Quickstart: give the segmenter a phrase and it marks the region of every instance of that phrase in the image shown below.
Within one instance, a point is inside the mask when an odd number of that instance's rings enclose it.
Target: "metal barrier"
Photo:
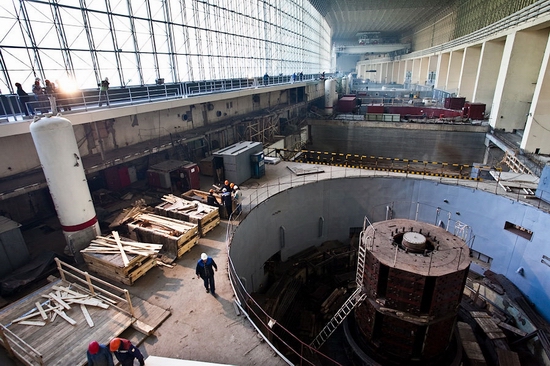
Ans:
[[[29,119],[33,114],[37,115],[62,111],[66,113],[87,111],[114,106],[132,105],[165,100],[190,97],[201,95],[234,91],[246,89],[280,85],[292,83],[291,76],[282,76],[268,77],[267,83],[261,78],[251,78],[216,80],[155,85],[133,86],[111,88],[104,94],[97,89],[80,90],[73,93],[60,91],[54,96],[43,95],[40,98],[33,94],[29,94],[30,101],[26,105],[30,113]],[[25,119],[24,107],[20,101],[19,96],[14,94],[0,95],[0,122],[11,122]],[[300,81],[314,80],[316,75],[304,75]]]
[[[362,175],[363,170],[358,170],[351,174],[343,177],[334,175],[330,171],[328,177],[320,179],[318,175],[306,176],[293,180],[290,174],[290,181],[280,180],[275,184],[263,186],[256,190],[255,195],[250,195],[243,201],[242,210],[238,213],[230,216],[227,227],[226,238],[230,282],[236,297],[237,306],[247,317],[269,345],[289,364],[312,365],[318,364],[321,358],[325,364],[340,365],[336,361],[318,351],[313,347],[303,342],[266,313],[247,291],[233,264],[231,257],[231,244],[234,233],[240,221],[258,205],[269,198],[287,189],[328,179],[354,178],[358,176],[381,176],[376,174]],[[388,219],[403,218],[419,221],[419,217],[434,217],[433,225],[441,227],[464,240],[470,249],[473,245],[475,236],[470,226],[459,221],[452,219],[451,213],[438,207],[418,202],[395,202],[387,203],[372,207],[369,214],[370,217],[380,217]],[[288,360],[286,356],[290,354],[298,359],[299,363]],[[365,215],[364,229],[372,224]],[[470,255],[460,250],[458,257]],[[425,261],[430,261],[432,257],[428,257]]]

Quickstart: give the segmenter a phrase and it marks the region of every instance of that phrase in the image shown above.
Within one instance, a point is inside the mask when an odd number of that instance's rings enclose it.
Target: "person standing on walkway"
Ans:
[[[196,268],[196,272],[197,278],[202,278],[204,282],[204,286],[206,290],[206,294],[210,292],[213,296],[217,295],[215,293],[214,268],[217,272],[217,266],[214,260],[205,253],[202,253],[200,258],[197,263]]]
[[[110,104],[109,100],[108,91],[110,83],[109,84],[109,79],[106,77],[104,80],[103,79],[99,85],[100,87],[98,102],[98,105],[101,107],[103,103],[102,100],[102,95],[103,95],[106,101],[107,106],[111,105]]]
[[[212,189],[210,189],[209,194],[207,197],[207,204],[211,206],[217,207],[218,209],[222,207],[220,203],[219,203],[217,199],[214,195],[214,190]]]
[[[231,192],[231,188],[228,189],[224,188],[223,187],[221,197],[222,203],[225,208],[226,214],[228,221],[233,210],[233,205]]]
[[[92,341],[89,345],[87,353],[87,358],[88,366],[114,366],[113,358],[111,353],[107,345],[101,345],[96,341]]]
[[[32,88],[32,91],[34,95],[37,102],[37,107],[33,108],[36,110],[38,109],[41,113],[45,113],[48,112],[47,101],[46,103],[47,98],[43,89],[40,83],[40,79],[36,78]]]
[[[113,352],[118,361],[119,361],[121,366],[134,366],[134,359],[138,359],[140,366],[145,365],[144,358],[140,350],[132,344],[129,340],[122,338],[115,338],[110,341],[109,347],[111,352]]]
[[[233,190],[233,199],[235,203],[235,213],[238,214],[241,212],[242,206],[242,194],[238,186],[236,185],[234,185]]]
[[[21,84],[19,83],[15,83],[16,88],[16,92],[19,98],[19,102],[21,109],[21,111],[26,115],[24,116],[28,116],[34,112],[29,102],[30,102],[30,97],[27,92],[24,91]]]

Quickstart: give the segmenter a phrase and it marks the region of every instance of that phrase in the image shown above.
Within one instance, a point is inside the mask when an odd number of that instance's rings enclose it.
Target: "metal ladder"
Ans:
[[[333,317],[324,327],[314,340],[312,341],[311,346],[316,349],[320,348],[323,343],[327,340],[336,329],[356,306],[366,298],[366,293],[364,293],[362,288],[358,287],[354,292],[346,301]]]
[[[363,237],[364,231],[361,231],[359,239],[359,243],[357,263],[356,280],[357,288],[361,288],[363,280],[363,276],[364,272],[367,245],[366,241],[371,238],[368,236],[365,238]]]
[[[336,329],[357,305],[361,303],[367,296],[362,287],[367,245],[367,241],[370,237],[363,238],[364,229],[360,235],[359,243],[358,260],[356,275],[356,279],[357,287],[353,294],[351,295],[328,323],[324,327],[312,342],[311,346],[316,349],[320,348]]]

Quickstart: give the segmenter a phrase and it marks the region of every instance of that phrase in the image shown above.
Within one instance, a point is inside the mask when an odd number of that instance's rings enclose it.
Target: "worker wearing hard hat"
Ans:
[[[218,208],[222,207],[220,203],[219,203],[217,199],[214,195],[214,190],[212,189],[209,190],[209,194],[207,197],[207,204],[211,206],[218,207]]]
[[[114,366],[113,358],[108,346],[100,344],[96,341],[91,341],[88,347],[87,356],[88,366]]]
[[[204,286],[206,290],[206,294],[210,292],[213,296],[216,296],[215,291],[214,272],[214,268],[217,272],[217,266],[214,260],[205,253],[202,253],[200,258],[197,263],[196,268],[196,272],[197,278],[202,278],[204,282]]]
[[[144,358],[142,354],[139,349],[132,344],[129,340],[121,338],[115,338],[110,341],[109,347],[111,352],[114,352],[115,356],[120,363],[121,366],[134,366],[134,359],[138,359],[140,366],[145,365]]]
[[[220,191],[223,191],[224,187],[227,191],[230,191],[231,190],[230,183],[228,180],[225,180],[223,186],[222,186]]]
[[[233,198],[235,205],[235,214],[239,214],[241,212],[242,206],[242,194],[238,186],[234,184],[233,189]]]

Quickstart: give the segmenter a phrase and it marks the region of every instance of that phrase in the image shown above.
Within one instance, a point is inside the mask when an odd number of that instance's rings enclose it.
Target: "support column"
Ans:
[[[459,91],[458,89],[463,60],[464,54],[464,50],[457,50],[451,52],[449,64],[449,71],[447,77],[445,90],[452,93],[456,93],[458,95]]]
[[[427,69],[428,67],[427,74],[427,81],[428,79],[430,85],[434,86],[435,84],[435,79],[434,75],[437,76],[437,69],[439,56],[430,56],[428,59],[428,64]]]
[[[526,152],[540,154],[550,154],[550,144],[547,142],[550,141],[550,38],[549,36],[546,46],[539,75],[537,81],[530,110],[527,117],[527,121],[520,147]]]
[[[467,101],[473,101],[473,96],[474,88],[479,65],[481,50],[481,46],[475,46],[473,47],[469,47],[465,49],[464,54],[462,67],[458,89],[459,89],[459,97],[465,97]]]
[[[421,59],[413,59],[412,62],[411,79],[411,83],[414,84],[420,84],[420,78],[421,80],[420,71]]]
[[[449,70],[450,53],[443,53],[439,55],[438,61],[435,88],[445,90],[447,77]]]
[[[381,76],[381,82],[382,84],[386,84],[388,81],[388,63],[383,63],[381,66],[381,71],[382,69]]]
[[[490,113],[495,92],[496,85],[503,54],[505,42],[503,41],[489,41],[483,43],[480,56],[479,67],[473,93],[472,100],[473,102],[486,104],[486,112]]]
[[[405,77],[406,71],[406,63],[403,59],[402,61],[399,61],[398,77],[397,82],[399,84],[404,84]]]
[[[509,131],[524,129],[535,89],[535,83],[539,76],[540,70],[548,39],[549,30],[545,29],[538,31],[521,31],[508,35],[505,44],[502,61],[497,81],[492,111],[489,122],[493,128]]]
[[[428,69],[430,57],[424,57],[420,59],[419,76],[419,84],[422,85],[427,85],[428,77]]]
[[[413,60],[408,59],[410,60],[405,60],[405,68],[404,83],[406,84],[408,83],[410,88],[410,85],[412,81]]]
[[[399,62],[395,62],[395,60],[392,64],[392,69],[391,82],[394,83],[398,83],[399,76]]]

